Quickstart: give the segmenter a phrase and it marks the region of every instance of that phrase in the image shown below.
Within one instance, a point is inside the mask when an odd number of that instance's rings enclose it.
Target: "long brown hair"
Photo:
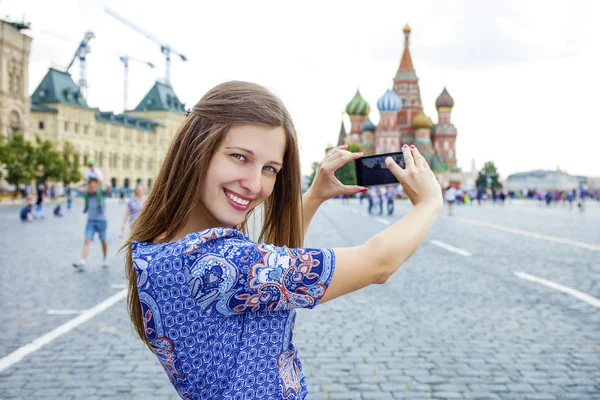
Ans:
[[[130,236],[121,250],[125,252],[125,266],[128,283],[128,307],[131,320],[140,338],[148,345],[136,283],[136,273],[133,265],[131,246],[132,241],[145,242],[166,241],[173,237],[183,228],[200,196],[200,188],[213,155],[220,145],[225,135],[233,125],[251,123],[275,127],[283,127],[286,134],[286,147],[282,167],[277,176],[272,194],[264,202],[264,221],[258,241],[280,246],[301,247],[304,237],[302,210],[300,164],[297,136],[289,113],[279,98],[260,85],[238,81],[230,81],[218,85],[205,94],[193,108],[180,127],[172,141],[145,205],[133,224]],[[234,227],[248,235],[248,219],[254,211],[250,211],[241,225]]]

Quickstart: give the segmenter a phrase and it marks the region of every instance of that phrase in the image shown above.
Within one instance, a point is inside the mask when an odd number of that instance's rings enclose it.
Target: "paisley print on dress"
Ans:
[[[295,318],[295,308],[314,308],[323,297],[333,275],[335,261],[332,249],[295,249],[255,243],[239,231],[227,228],[216,228],[192,233],[173,243],[132,242],[133,262],[137,277],[137,285],[146,336],[154,352],[180,396],[185,399],[269,399],[304,400],[308,395],[304,374],[293,341],[293,326]]]

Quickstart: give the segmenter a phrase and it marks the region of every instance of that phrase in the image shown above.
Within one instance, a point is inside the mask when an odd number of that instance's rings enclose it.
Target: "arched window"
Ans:
[[[20,115],[14,110],[10,112],[9,116],[8,137],[11,138],[14,134],[18,133],[22,133],[21,120]]]
[[[444,150],[448,150],[449,148],[449,142],[450,141],[446,140],[444,142]]]

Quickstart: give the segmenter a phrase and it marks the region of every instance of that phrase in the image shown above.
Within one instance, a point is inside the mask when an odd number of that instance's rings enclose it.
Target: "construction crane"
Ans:
[[[87,98],[86,61],[86,55],[90,53],[89,41],[95,37],[95,33],[91,31],[87,31],[84,36],[83,40],[80,42],[78,47],[75,53],[66,70],[68,74],[69,70],[74,63],[76,59],[79,59],[80,68],[79,85],[80,90],[83,97],[85,100]]]
[[[181,53],[177,51],[167,44],[162,42],[153,36],[143,30],[125,18],[121,16],[109,8],[105,7],[105,12],[131,28],[144,36],[154,42],[160,45],[161,51],[165,56],[166,63],[165,76],[165,83],[170,86],[170,69],[171,53],[172,53],[180,57],[182,61],[187,61],[187,57]]]
[[[131,57],[128,55],[121,55],[120,60],[124,66],[124,104],[123,108],[124,112],[127,110],[128,92],[128,74],[129,62],[132,61],[139,62],[145,64],[154,69],[155,65],[153,63],[135,58]]]

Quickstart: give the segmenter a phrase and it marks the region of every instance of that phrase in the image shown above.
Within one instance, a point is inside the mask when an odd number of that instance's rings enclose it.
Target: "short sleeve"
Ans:
[[[228,315],[237,313],[288,310],[295,308],[314,308],[323,297],[332,279],[335,266],[335,256],[332,249],[301,248],[295,249],[235,240],[218,240],[211,243],[206,243],[190,269],[189,286],[193,295],[205,311]],[[211,244],[210,252],[205,250]]]

